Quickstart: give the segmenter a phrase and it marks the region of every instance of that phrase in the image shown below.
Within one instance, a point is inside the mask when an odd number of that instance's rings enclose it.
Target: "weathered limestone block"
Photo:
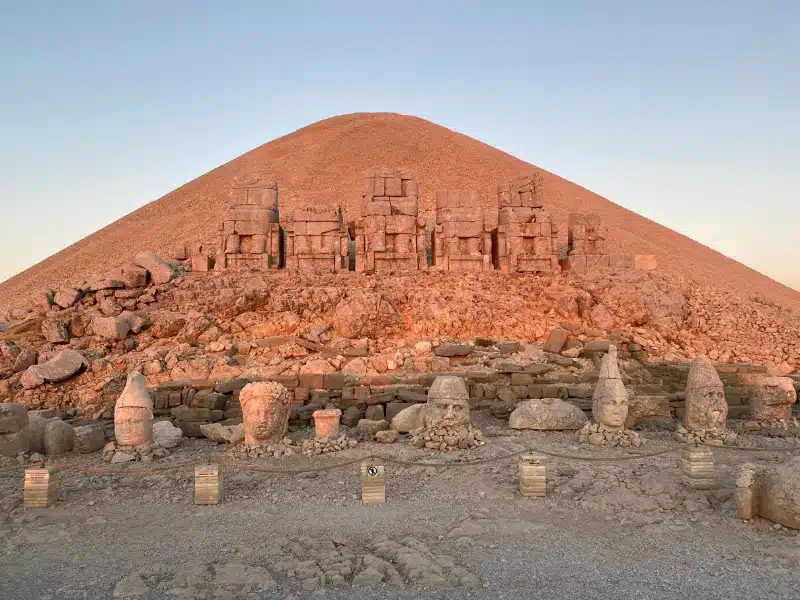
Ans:
[[[739,378],[739,384],[749,391],[749,399],[751,419],[760,423],[779,424],[789,424],[792,419],[792,405],[797,402],[797,393],[792,379],[788,377],[774,377],[758,374],[741,374]]]
[[[166,261],[153,252],[147,251],[139,251],[136,255],[133,261],[134,265],[144,268],[150,275],[151,281],[155,284],[164,284],[169,282],[175,277],[176,273],[172,266]]]
[[[338,438],[340,429],[340,420],[342,415],[342,411],[338,409],[325,409],[315,411],[312,415],[314,422],[316,438]]]
[[[32,348],[23,349],[17,356],[12,369],[15,373],[24,371],[30,367],[37,364],[38,356],[38,351]]]
[[[73,288],[62,288],[55,293],[54,300],[55,304],[64,309],[72,307],[79,299],[81,295],[79,291]]]
[[[768,467],[745,464],[737,481],[736,499],[737,503],[737,512],[741,518],[749,519],[757,515],[793,529],[800,529],[800,457],[795,456],[781,465]]]
[[[59,319],[46,319],[42,324],[41,331],[47,341],[56,344],[68,343],[70,339],[70,336],[65,322]]]
[[[132,372],[127,379],[126,385],[116,403],[114,415],[115,433],[117,444],[121,446],[138,446],[153,441],[153,409],[152,400],[147,390],[145,379],[140,372]]]
[[[104,430],[100,425],[91,424],[74,428],[74,442],[73,451],[80,453],[91,453],[100,450],[105,446],[106,442]]]
[[[205,423],[200,425],[200,429],[205,437],[210,440],[219,443],[237,444],[245,439],[244,427],[242,424],[234,425],[223,425],[219,423]]]
[[[0,456],[15,456],[19,453],[28,451],[30,447],[30,434],[28,417],[24,407],[16,403],[2,403],[0,406]]]
[[[317,207],[310,207],[295,210],[293,224],[286,226],[286,268],[308,271],[325,272],[347,270],[349,266],[349,238],[347,229],[342,222],[341,208]]]
[[[391,419],[391,429],[400,433],[408,433],[423,426],[422,415],[424,404],[414,404],[401,411]]]
[[[470,271],[493,270],[491,232],[486,228],[480,193],[476,190],[466,190],[452,191],[437,191],[436,198],[436,226],[432,234],[432,251],[433,265],[437,268],[448,271]]]
[[[181,442],[183,434],[182,430],[174,425],[169,421],[160,421],[153,423],[152,430],[153,441],[159,446],[163,448],[172,448],[176,446]]]
[[[43,442],[45,454],[49,456],[64,454],[73,449],[75,435],[73,427],[60,419],[56,418],[48,421],[43,430]]]
[[[274,442],[282,440],[288,428],[288,420],[292,402],[292,396],[283,385],[273,382],[248,383],[241,391],[239,399],[243,413],[245,437],[245,442],[249,444],[257,444],[263,442]]]
[[[98,317],[93,318],[91,323],[94,334],[108,340],[117,341],[124,340],[127,336],[130,330],[130,326],[126,319],[118,317]]]
[[[55,356],[45,363],[31,366],[24,372],[20,380],[21,385],[26,389],[31,389],[40,386],[47,382],[55,383],[63,381],[71,377],[87,366],[88,362],[84,356],[78,352],[70,349],[66,349],[58,352]]]
[[[126,263],[108,273],[108,278],[122,282],[125,288],[131,289],[144,287],[147,283],[147,275],[148,271],[145,267],[130,263]]]
[[[646,419],[670,419],[672,415],[668,397],[660,396],[634,396],[629,399],[629,404],[628,413],[625,427],[632,427],[637,423]]]
[[[554,430],[579,430],[587,423],[587,417],[581,409],[574,405],[555,398],[545,398],[528,400],[518,403],[509,418],[509,427],[513,429]]]

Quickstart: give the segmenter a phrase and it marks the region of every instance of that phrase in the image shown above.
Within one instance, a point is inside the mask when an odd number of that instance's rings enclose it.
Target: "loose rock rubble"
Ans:
[[[421,428],[412,432],[411,444],[418,448],[425,448],[436,451],[447,452],[459,449],[464,450],[481,446],[485,443],[482,432],[468,424],[460,424],[462,425],[444,426],[429,428]]]
[[[287,438],[278,443],[251,444],[247,443],[234,445],[229,451],[235,458],[257,458],[272,457],[277,458],[294,456],[300,454],[311,456],[332,453],[356,447],[358,441],[350,438],[345,435],[341,435],[337,438],[317,438],[298,440]]]
[[[578,432],[578,440],[582,443],[586,443],[598,446],[625,447],[640,446],[644,443],[644,439],[635,431],[628,429],[610,430],[597,423],[588,423]]]
[[[103,459],[105,463],[115,464],[129,462],[153,462],[153,460],[167,457],[171,454],[166,448],[159,446],[156,442],[152,441],[138,446],[119,446],[113,441],[105,445],[103,449]]]
[[[720,446],[723,445],[730,445],[735,443],[737,439],[737,434],[730,430],[690,430],[680,425],[676,430],[675,437],[680,441],[692,444],[704,444]]]

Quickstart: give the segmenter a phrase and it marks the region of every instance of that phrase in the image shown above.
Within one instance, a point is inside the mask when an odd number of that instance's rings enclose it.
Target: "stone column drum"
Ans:
[[[326,438],[338,438],[340,429],[340,419],[343,411],[337,409],[325,409],[315,411],[312,415],[314,420],[315,430],[315,437],[319,439]]]
[[[152,400],[147,390],[145,379],[141,373],[133,372],[128,377],[125,388],[116,403],[114,415],[115,435],[118,446],[138,446],[152,441],[153,407]]]
[[[288,428],[288,422],[292,401],[292,397],[283,385],[273,382],[259,382],[247,384],[241,391],[239,398],[243,414],[245,443],[252,444],[258,444],[264,442],[276,442],[282,440]]]

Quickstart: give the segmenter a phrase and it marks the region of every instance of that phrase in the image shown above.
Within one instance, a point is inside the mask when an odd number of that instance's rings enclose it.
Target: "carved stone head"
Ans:
[[[592,410],[595,421],[607,429],[614,430],[620,430],[624,428],[627,419],[629,407],[629,396],[621,377],[617,363],[617,352],[616,347],[611,345],[607,354],[603,358],[600,369],[600,373],[593,397],[593,405]]]
[[[455,376],[439,376],[434,381],[430,389],[427,402],[423,409],[423,424],[424,428],[451,427],[469,424],[470,409],[468,401],[469,395],[463,379]]]
[[[692,362],[687,378],[685,410],[685,426],[692,430],[716,430],[725,429],[728,409],[723,384],[712,363],[708,357],[701,355]]]

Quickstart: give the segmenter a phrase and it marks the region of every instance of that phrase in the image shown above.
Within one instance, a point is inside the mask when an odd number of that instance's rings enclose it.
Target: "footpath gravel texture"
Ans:
[[[60,493],[55,507],[41,510],[22,510],[21,469],[6,461],[0,467],[0,599],[16,599],[195,598],[199,599],[312,598],[496,598],[800,598],[800,534],[760,519],[748,523],[736,520],[732,498],[734,479],[741,462],[781,463],[790,453],[778,450],[750,455],[718,452],[718,487],[704,492],[681,486],[678,453],[624,462],[602,463],[550,458],[546,499],[526,499],[517,494],[517,459],[460,467],[411,466],[386,463],[386,505],[361,505],[359,464],[327,471],[290,475],[223,469],[224,502],[213,507],[192,504],[193,472],[191,465],[157,473],[98,475],[63,470],[56,473]],[[476,450],[434,456],[409,446],[406,440],[388,447],[362,442],[355,448],[319,457],[268,458],[251,463],[262,467],[287,469],[334,464],[378,453],[402,460],[453,461],[504,456],[532,445],[551,452],[599,457],[629,456],[635,449],[600,450],[576,444],[574,434],[515,433],[482,422],[488,444]],[[191,441],[154,466],[178,465],[207,456],[231,462],[231,450],[206,441]],[[675,441],[665,432],[645,432],[646,444],[635,453],[669,448]],[[99,454],[63,459],[70,466],[101,466]],[[796,448],[785,439],[768,442]]]

